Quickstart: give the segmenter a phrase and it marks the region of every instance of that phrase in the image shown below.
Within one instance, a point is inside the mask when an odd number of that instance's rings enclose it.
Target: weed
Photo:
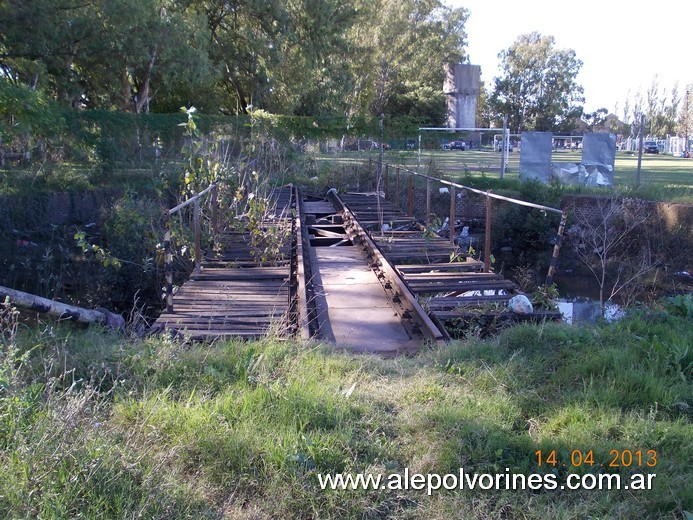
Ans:
[[[532,294],[531,300],[535,308],[551,310],[557,310],[556,302],[559,296],[558,287],[554,284],[549,285],[542,285],[536,288],[536,289]]]

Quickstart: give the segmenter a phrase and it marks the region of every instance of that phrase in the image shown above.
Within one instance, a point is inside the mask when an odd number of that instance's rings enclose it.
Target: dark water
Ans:
[[[556,276],[555,280],[559,291],[560,297],[557,303],[566,323],[575,324],[586,323],[584,324],[596,323],[603,320],[610,322],[616,321],[625,315],[624,308],[617,302],[606,302],[603,317],[599,301],[599,289],[596,280],[589,274],[582,274],[578,275],[572,272],[565,272]]]
[[[612,303],[606,303],[604,313],[602,317],[599,301],[586,298],[580,298],[568,299],[562,298],[557,301],[557,305],[566,323],[575,325],[584,324],[591,324],[599,322],[603,320],[607,322],[613,322],[625,316],[625,311],[620,305]]]

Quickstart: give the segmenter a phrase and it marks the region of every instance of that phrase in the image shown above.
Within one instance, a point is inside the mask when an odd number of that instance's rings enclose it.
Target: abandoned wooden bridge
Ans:
[[[510,299],[522,293],[514,283],[491,271],[488,264],[472,258],[455,240],[455,225],[450,231],[451,238],[441,237],[377,193],[338,193],[331,189],[325,198],[303,197],[297,187],[289,185],[277,189],[273,195],[271,207],[259,225],[263,231],[280,229],[285,238],[271,259],[265,256],[262,242],[249,232],[228,230],[216,239],[216,246],[203,254],[197,241],[199,260],[190,278],[175,291],[169,291],[166,309],[151,328],[157,332],[167,331],[196,339],[210,340],[229,337],[256,338],[270,333],[320,339],[354,351],[375,352],[388,355],[418,349],[424,341],[439,342],[464,335],[468,327],[475,324],[485,326],[504,321],[560,319],[560,314],[552,311],[534,311],[528,314],[517,314],[506,308]]]

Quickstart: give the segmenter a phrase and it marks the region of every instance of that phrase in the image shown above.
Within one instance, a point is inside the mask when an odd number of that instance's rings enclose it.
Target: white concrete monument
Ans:
[[[444,65],[445,71],[445,78],[443,91],[447,98],[448,115],[447,122],[449,128],[476,128],[476,119],[477,103],[480,90],[480,66],[467,64],[449,63]]]

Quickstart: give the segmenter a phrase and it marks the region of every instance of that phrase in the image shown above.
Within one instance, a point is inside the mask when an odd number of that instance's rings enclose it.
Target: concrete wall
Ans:
[[[624,204],[637,204],[645,206],[649,214],[654,218],[660,218],[663,222],[669,231],[677,231],[682,230],[688,232],[689,236],[693,235],[693,205],[687,204],[679,204],[666,202],[650,201],[638,199],[623,199]],[[607,199],[603,197],[589,196],[568,195],[563,197],[562,204],[562,209],[570,211],[574,211],[578,209],[589,218],[600,219],[600,204],[604,204]]]

